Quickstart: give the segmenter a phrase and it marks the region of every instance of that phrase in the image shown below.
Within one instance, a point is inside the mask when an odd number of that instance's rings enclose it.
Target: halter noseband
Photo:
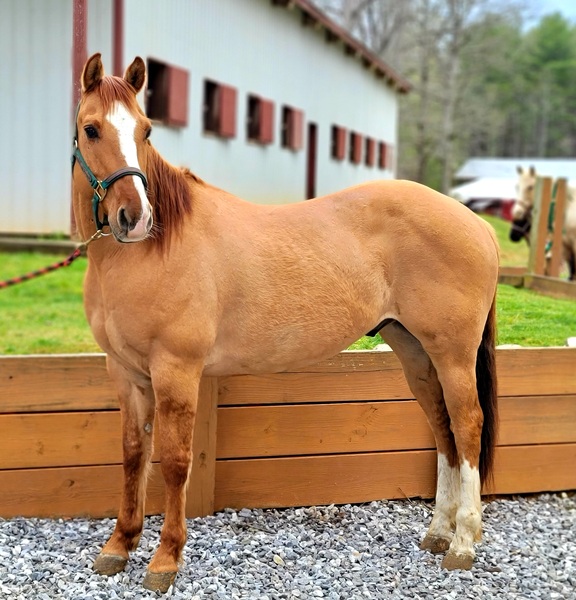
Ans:
[[[136,167],[123,167],[114,172],[103,180],[99,180],[93,173],[87,164],[80,151],[78,144],[78,116],[80,105],[79,101],[76,111],[75,120],[75,133],[73,142],[74,148],[72,155],[72,171],[77,160],[88,180],[94,192],[92,199],[92,207],[97,231],[102,231],[103,227],[109,226],[108,218],[105,214],[103,223],[99,218],[99,205],[103,200],[106,195],[108,189],[114,182],[123,177],[132,175],[140,177],[143,183],[145,190],[147,190],[147,179],[145,173]]]

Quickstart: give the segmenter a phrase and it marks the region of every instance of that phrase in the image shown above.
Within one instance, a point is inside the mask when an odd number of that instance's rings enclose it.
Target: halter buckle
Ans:
[[[98,180],[97,184],[94,188],[94,195],[98,198],[98,202],[102,202],[105,197],[107,193],[107,187],[102,187],[102,182]]]

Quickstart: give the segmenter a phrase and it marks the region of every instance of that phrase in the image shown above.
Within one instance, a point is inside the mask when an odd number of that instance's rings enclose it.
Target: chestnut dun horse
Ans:
[[[281,372],[331,357],[368,332],[380,331],[401,361],[410,388],[424,410],[436,439],[438,476],[435,514],[421,548],[446,553],[442,565],[448,569],[470,569],[475,555],[473,543],[481,537],[481,485],[492,473],[496,432],[495,299],[498,271],[498,248],[492,228],[458,202],[411,181],[376,181],[308,201],[278,206],[253,205],[204,182],[189,171],[168,165],[148,140],[152,126],[135,99],[145,82],[145,63],[138,56],[127,69],[123,78],[104,76],[100,53],[88,59],[81,78],[82,94],[77,114],[77,136],[73,172],[73,207],[80,235],[99,240],[89,245],[84,293],[86,314],[97,342],[107,354],[107,367],[118,394],[122,417],[124,481],[121,504],[114,532],[95,561],[94,570],[109,576],[123,570],[143,528],[146,477],[152,451],[152,427],[156,419],[162,473],[166,491],[165,517],[158,548],[149,565],[144,587],[165,592],[175,579],[186,537],[185,498],[192,457],[191,445],[201,376]],[[113,235],[101,238],[105,224]]]
[[[512,224],[509,236],[512,241],[517,242],[524,238],[529,242],[532,223],[532,214],[534,203],[534,192],[536,184],[537,174],[533,165],[526,169],[518,165],[517,198],[512,208]],[[576,282],[576,188],[568,186],[566,199],[564,228],[562,236],[562,251],[563,257],[567,264],[569,273],[568,279]]]

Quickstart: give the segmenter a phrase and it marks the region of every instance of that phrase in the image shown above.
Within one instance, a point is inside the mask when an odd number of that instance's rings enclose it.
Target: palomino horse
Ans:
[[[535,168],[532,166],[525,170],[519,165],[517,171],[519,176],[517,186],[518,195],[512,210],[512,227],[510,231],[510,239],[516,242],[525,237],[528,242],[532,223],[532,213],[534,202],[534,192],[537,176]],[[562,238],[563,256],[568,266],[570,280],[576,281],[576,189],[569,187],[567,193],[564,230]]]
[[[493,464],[497,417],[495,359],[495,295],[498,272],[498,249],[492,229],[464,206],[419,184],[406,181],[377,181],[305,202],[277,206],[253,205],[206,183],[187,170],[168,165],[148,140],[152,125],[135,100],[145,81],[145,63],[137,57],[122,77],[105,77],[99,53],[87,60],[81,79],[83,91],[77,114],[77,144],[73,177],[73,207],[81,236],[100,239],[89,245],[85,293],[85,311],[97,342],[107,354],[108,371],[118,393],[122,416],[124,463],[123,495],[115,530],[94,563],[95,571],[109,575],[122,571],[142,532],[147,469],[152,451],[152,426],[156,419],[161,466],[166,488],[165,517],[158,548],[149,565],[144,586],[165,592],[174,580],[185,541],[185,498],[192,457],[191,449],[200,376],[280,372],[331,357],[367,332],[381,331],[400,359],[412,392],[421,404],[433,429],[438,449],[437,509],[421,548],[446,553],[442,565],[448,569],[470,569],[481,532],[481,483],[489,478]],[[100,237],[105,222],[113,235]]]

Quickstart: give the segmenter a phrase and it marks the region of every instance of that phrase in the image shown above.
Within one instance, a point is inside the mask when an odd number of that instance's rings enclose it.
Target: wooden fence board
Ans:
[[[104,412],[31,414],[19,415],[0,415],[0,469],[38,468],[42,467],[111,464],[122,462],[120,411],[102,411]]]
[[[297,405],[272,405],[216,408],[217,383],[215,379],[204,379],[196,432],[195,446],[198,457],[194,468],[204,465],[203,470],[193,474],[207,473],[209,462],[206,457],[215,451],[217,458],[235,458],[424,449],[435,448],[434,440],[422,410],[415,401],[399,401]],[[118,410],[86,413],[35,413],[19,415],[0,415],[0,469],[39,468],[44,467],[122,464],[120,417]],[[576,395],[557,396],[504,397],[500,399],[500,445],[514,445],[576,442]],[[153,460],[160,460],[157,448]]]
[[[413,398],[400,367],[383,371],[372,371],[317,373],[288,373],[254,376],[246,375],[223,377],[219,378],[219,404],[223,406],[227,405],[326,402],[361,400],[407,399]]]
[[[373,402],[367,403],[239,407],[220,407],[217,446],[217,458],[230,458],[342,453],[435,448],[435,442],[422,410],[415,401],[397,402]]]
[[[226,507],[279,507],[337,503],[359,503],[386,498],[393,499],[408,497],[432,498],[435,493],[436,452],[430,450],[377,453],[218,461],[217,466],[215,508],[220,510]],[[530,493],[571,489],[576,489],[576,444],[558,444],[541,446],[498,447],[496,457],[494,485],[485,490],[486,494]]]
[[[104,354],[78,354],[70,355],[2,356],[0,362],[0,413],[64,411],[75,410],[83,410],[87,411],[113,409],[118,407],[116,396],[106,370]]]
[[[219,378],[220,404],[251,404],[269,393],[270,403],[312,401],[317,397],[319,401],[348,401],[352,393],[357,400],[402,399],[411,397],[398,360],[392,352],[346,352],[308,368],[297,369],[293,373],[267,376],[236,376]],[[117,400],[106,372],[104,354],[87,355],[9,356],[0,359],[0,413],[65,411],[76,410],[91,411],[118,408]],[[576,355],[573,348],[529,348],[517,350],[497,350],[500,395],[576,394]],[[330,373],[341,373],[337,379],[314,376]],[[376,373],[362,378],[359,374],[371,372]],[[251,384],[257,385],[253,393],[249,391]],[[357,393],[353,390],[356,383],[359,387]],[[237,399],[232,399],[232,394],[238,394]],[[313,394],[308,387],[312,383]],[[312,374],[307,384],[308,373]]]
[[[213,514],[214,510],[214,500],[216,457],[218,388],[216,378],[203,378],[200,384],[199,395],[199,400],[193,439],[193,461],[190,474],[186,507],[186,513],[188,517],[198,517]]]
[[[549,444],[545,445],[517,446],[498,447],[496,451],[494,486],[487,489],[485,493],[504,494],[513,494],[547,492],[576,489],[576,444]]]
[[[234,458],[379,451],[406,450],[434,448],[435,442],[423,411],[415,401],[349,403],[310,405],[224,407],[219,410],[219,433],[217,443],[217,458]],[[500,426],[499,445],[513,445],[576,442],[576,395],[570,396],[508,397],[500,398]]]
[[[118,464],[104,466],[72,467],[0,471],[0,514],[4,519],[18,516],[31,517],[85,516],[98,517],[116,517],[119,508],[122,479],[122,467]],[[157,514],[163,511],[164,495],[163,482],[158,464],[153,464],[150,474],[146,499],[146,514]]]
[[[530,444],[548,444],[576,442],[576,394],[575,395],[553,396],[507,397],[499,399],[500,431],[497,444],[508,446]]]
[[[434,496],[436,456],[434,450],[419,451],[340,455],[244,460],[217,461],[215,501],[216,511],[227,507],[277,507],[353,503],[360,503],[385,498],[401,498],[417,496],[429,497]]]

